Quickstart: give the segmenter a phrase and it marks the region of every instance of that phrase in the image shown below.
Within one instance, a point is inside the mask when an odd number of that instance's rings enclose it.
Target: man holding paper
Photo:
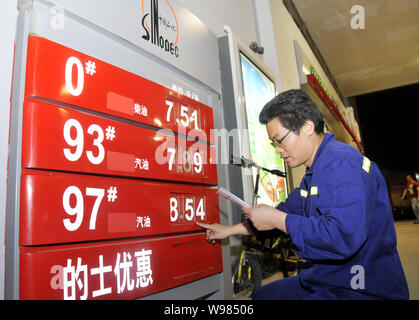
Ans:
[[[259,116],[260,122],[266,125],[268,136],[277,152],[290,167],[306,165],[306,172],[299,187],[292,191],[285,202],[281,203],[275,208],[263,204],[242,210],[248,219],[241,223],[231,226],[216,224],[198,224],[207,230],[207,239],[211,242],[233,235],[254,235],[262,238],[264,233],[279,230],[289,234],[296,247],[298,254],[308,262],[297,276],[276,281],[262,287],[254,294],[253,299],[408,299],[409,295],[406,280],[397,250],[394,223],[385,181],[377,165],[364,156],[354,148],[335,140],[335,135],[324,132],[324,121],[322,115],[313,101],[301,90],[289,90],[278,95],[265,105]]]

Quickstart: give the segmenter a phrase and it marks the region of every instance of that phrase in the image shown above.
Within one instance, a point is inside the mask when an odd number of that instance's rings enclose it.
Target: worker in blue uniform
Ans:
[[[301,90],[289,90],[278,95],[264,106],[259,118],[261,124],[266,124],[267,132],[276,150],[287,163],[289,167],[306,166],[306,171],[299,188],[294,189],[285,201],[274,208],[263,204],[248,208],[241,208],[247,217],[247,221],[231,226],[216,224],[198,224],[206,229],[208,242],[222,239],[235,234],[262,236],[274,230],[280,230],[290,235],[298,254],[307,261],[297,276],[276,281],[266,285],[257,290],[253,299],[408,299],[409,295],[406,280],[397,249],[396,235],[389,198],[385,181],[377,165],[354,148],[336,140],[334,135],[329,133],[324,134],[324,121],[322,115],[312,100]]]

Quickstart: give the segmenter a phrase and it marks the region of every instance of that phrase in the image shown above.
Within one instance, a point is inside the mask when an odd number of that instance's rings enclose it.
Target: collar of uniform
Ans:
[[[316,154],[313,160],[312,166],[306,168],[306,174],[312,174],[313,170],[314,167],[319,156],[322,152],[327,144],[330,142],[335,140],[335,135],[331,133],[326,133],[319,147],[316,152]]]

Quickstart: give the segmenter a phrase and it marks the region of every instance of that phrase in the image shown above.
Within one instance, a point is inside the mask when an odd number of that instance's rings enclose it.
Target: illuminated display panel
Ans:
[[[265,125],[259,124],[259,114],[265,104],[275,96],[275,87],[274,82],[270,79],[254,64],[241,52],[240,57],[246,109],[247,124],[249,132],[250,152],[251,159],[260,166],[269,169],[278,169],[285,172],[284,162],[271,146],[266,130]],[[258,198],[258,203],[264,203],[268,205],[275,205],[285,200],[287,196],[286,185],[286,179],[261,170],[260,175]],[[255,183],[257,169],[253,168],[253,183]]]

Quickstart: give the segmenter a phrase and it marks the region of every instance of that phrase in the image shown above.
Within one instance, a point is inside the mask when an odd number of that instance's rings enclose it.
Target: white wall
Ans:
[[[310,47],[281,0],[256,0],[256,12],[258,29],[262,31],[264,27],[265,31],[261,35],[261,45],[268,49],[269,54],[275,54],[277,61],[275,62],[270,61],[268,65],[275,70],[277,68],[282,91],[293,89],[300,88],[300,84],[293,41],[297,40],[302,50],[308,57],[329,90],[337,105],[338,110],[343,114],[345,108],[337,93],[325,73]],[[301,166],[292,170],[292,185],[295,187],[299,186],[301,179],[305,172],[305,167]],[[269,31],[267,26],[269,23],[268,19],[271,19],[272,31],[272,37],[265,36]],[[348,141],[343,141],[347,143],[352,142],[348,135],[345,131],[344,135],[348,137]],[[342,134],[345,130],[341,125]]]
[[[338,107],[344,107],[339,97],[331,83],[328,79],[321,66],[308,44],[284,5],[282,1],[270,0],[272,18],[275,37],[276,49],[278,53],[278,60],[280,75],[284,90],[299,88],[299,80],[297,71],[296,56],[295,58],[293,40],[297,40],[302,50],[306,54],[317,71],[333,97],[339,105]]]
[[[181,3],[194,14],[218,37],[226,35],[223,29],[224,24],[230,26],[234,34],[245,43],[249,44],[253,41],[258,41],[257,28],[253,4],[254,0],[177,0]]]
[[[8,0],[6,1],[1,1],[0,8],[1,15],[0,24],[0,299],[4,299],[4,281],[5,259],[5,218],[6,206],[7,176],[8,139],[9,135],[10,99],[12,74],[13,58],[14,38],[16,25],[17,9],[17,0]]]
[[[245,44],[249,44],[254,41],[263,46],[265,50],[261,57],[264,62],[276,76],[276,80],[279,87],[277,91],[281,91],[281,80],[279,76],[278,59],[275,42],[270,5],[270,0],[178,0],[189,10],[195,14],[208,28],[214,32],[217,37],[225,36],[223,28],[224,24],[230,26],[235,36]]]
[[[273,22],[269,0],[254,0],[255,5],[255,11],[257,26],[258,33],[258,37],[260,41],[259,45],[261,45],[264,49],[264,54],[262,55],[262,59],[275,75],[278,88],[277,89],[278,93],[279,92],[283,91],[279,69],[278,60],[278,54],[276,49],[276,45]]]
[[[345,111],[345,108],[340,98],[305,39],[287,10],[282,1],[270,0],[272,20],[275,37],[276,48],[281,81],[284,90],[299,88],[299,80],[297,71],[296,56],[295,58],[293,40],[297,40],[302,50],[308,57],[310,61],[317,71],[336,103],[339,111],[343,115]]]

